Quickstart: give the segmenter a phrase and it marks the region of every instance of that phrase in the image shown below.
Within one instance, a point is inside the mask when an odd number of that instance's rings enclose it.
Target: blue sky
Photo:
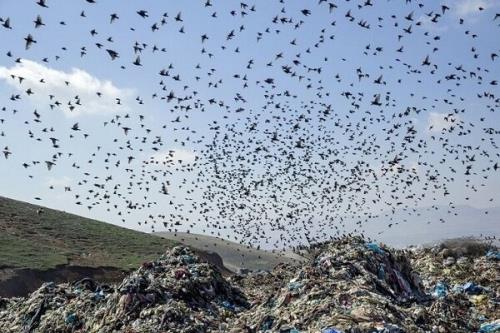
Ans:
[[[425,13],[441,13],[441,3],[425,3],[421,9],[415,2],[373,1],[375,5],[357,9],[358,2],[335,1],[337,7],[330,14],[327,3],[288,1],[255,1],[242,8],[239,2],[214,0],[208,8],[203,1],[98,1],[95,5],[82,1],[47,1],[49,8],[42,8],[33,1],[6,1],[0,1],[0,18],[10,18],[11,30],[0,26],[0,97],[5,111],[0,112],[0,148],[8,147],[12,153],[7,160],[0,156],[0,195],[28,201],[145,231],[151,231],[151,223],[138,225],[152,215],[165,214],[168,223],[181,218],[190,220],[181,227],[199,232],[211,230],[196,221],[201,216],[189,212],[192,203],[201,200],[203,182],[199,182],[195,172],[186,172],[185,165],[203,157],[198,153],[211,141],[213,121],[242,127],[265,106],[264,90],[256,82],[273,77],[280,93],[287,90],[299,97],[289,101],[291,107],[298,109],[302,101],[321,100],[344,117],[351,104],[341,94],[346,91],[363,92],[366,103],[374,94],[389,95],[397,101],[397,106],[381,110],[388,116],[411,105],[423,111],[410,118],[420,137],[431,143],[421,159],[410,156],[405,162],[407,167],[419,169],[418,162],[438,163],[443,151],[431,138],[452,125],[442,118],[456,108],[467,110],[455,117],[458,122],[478,124],[468,137],[449,136],[453,142],[479,146],[492,157],[478,156],[475,168],[482,169],[492,166],[491,159],[498,158],[498,148],[485,141],[483,128],[492,127],[498,131],[499,113],[492,99],[478,98],[478,94],[489,92],[498,96],[498,87],[488,83],[499,78],[499,59],[492,61],[489,54],[500,53],[497,35],[500,19],[492,20],[500,10],[500,1],[466,0],[442,2],[451,8],[434,24]],[[459,173],[449,185],[450,196],[437,198],[431,195],[418,202],[418,206],[461,204],[483,207],[497,206],[497,189],[500,184],[499,172],[487,172],[489,178],[485,181],[481,173],[468,179],[478,188],[477,192],[465,187],[466,179]],[[322,67],[322,73],[307,73],[312,81],[299,81],[284,75],[281,67],[297,58],[298,53],[303,65],[313,68]],[[182,105],[194,105],[190,111],[174,109],[175,103],[160,100],[171,91],[177,96],[196,96]],[[167,157],[171,150],[175,160],[167,166],[141,168],[142,161]],[[105,185],[111,196],[89,210],[87,206],[99,189],[94,184]],[[140,170],[160,170],[159,177],[149,191]],[[150,206],[127,214],[124,207],[129,199],[135,202],[155,202]],[[364,132],[385,146],[380,127],[373,125]],[[457,72],[461,64],[465,70],[463,79],[445,82],[444,77]],[[325,129],[313,121],[309,129],[319,138]],[[48,171],[44,162],[61,152],[53,169]],[[278,120],[266,111],[259,115],[261,121],[269,117],[271,129]],[[24,38],[31,33],[37,42],[26,51]],[[420,65],[427,54],[439,70]],[[471,70],[483,76],[483,85],[468,77]],[[274,16],[292,18],[293,23],[272,23]],[[168,181],[169,195],[160,194],[157,186]],[[355,122],[367,115],[359,111],[350,115],[349,121]],[[388,209],[383,205],[365,205],[368,212]],[[105,49],[117,50],[119,58],[112,62]],[[361,19],[371,23],[368,31],[355,24]],[[45,26],[35,29],[33,21],[41,15]],[[372,83],[380,74],[388,84],[380,86]],[[224,102],[228,109],[207,103],[211,99]],[[349,22],[344,14],[351,8],[356,22]],[[176,172],[178,158],[184,160],[184,172]],[[442,177],[452,176],[444,164],[440,170]],[[59,138],[59,148],[52,147],[50,137]],[[375,169],[383,162],[365,158]],[[358,80],[357,68],[370,77]],[[150,16],[144,19],[136,13],[145,9]],[[253,167],[256,174],[268,169],[258,165]],[[12,74],[25,77],[23,83],[11,78]],[[159,76],[161,69],[168,69],[170,77]],[[110,16],[114,12],[120,17],[110,25]],[[264,125],[255,137],[265,138]],[[138,54],[143,66],[132,65]],[[14,93],[23,97],[18,101],[9,100]],[[50,109],[56,99],[64,105]],[[76,107],[72,112],[67,108],[69,100]],[[307,16],[300,12],[306,7],[312,12]],[[403,18],[414,11],[412,22]],[[411,24],[413,33],[401,32]],[[246,102],[234,100],[239,92]],[[126,189],[129,180],[135,183],[130,191]],[[227,36],[233,29],[235,37],[227,41]],[[82,131],[70,130],[76,122]],[[180,11],[183,22],[173,19]],[[134,54],[134,44],[144,49]],[[30,87],[35,92],[30,97],[25,93]],[[35,121],[34,110],[40,115],[40,122]],[[346,161],[353,163],[360,157],[354,156]],[[153,32],[150,28],[156,23],[160,29]],[[126,136],[121,127],[131,127]],[[472,47],[480,55],[473,59]],[[135,157],[131,164],[126,164],[129,156]],[[243,88],[245,74],[249,88]],[[83,106],[75,105],[77,95]],[[153,143],[159,136],[163,145]],[[204,33],[209,40],[200,42]],[[403,45],[404,53],[395,52]],[[154,229],[163,230],[159,222]],[[172,79],[179,74],[180,82]],[[301,21],[299,30],[293,27]],[[204,110],[195,106],[205,104]],[[159,50],[152,53],[154,44]],[[113,166],[120,159],[120,167]],[[159,84],[163,79],[165,90]]]

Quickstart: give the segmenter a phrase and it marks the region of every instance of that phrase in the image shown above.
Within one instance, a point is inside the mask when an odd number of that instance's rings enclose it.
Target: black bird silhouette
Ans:
[[[31,46],[33,43],[37,43],[36,39],[35,41],[31,34],[28,34],[27,37],[24,38],[25,42],[25,49],[28,50]]]
[[[46,24],[44,24],[40,15],[38,15],[35,20],[34,22],[35,24],[35,28],[40,28],[38,27],[43,26]]]
[[[11,25],[10,24],[10,18],[5,18],[7,19],[3,20],[2,26],[7,29],[12,29]]]
[[[49,8],[48,7],[46,4],[46,0],[38,0],[36,3],[40,6],[45,8]]]
[[[106,49],[106,50],[113,61],[114,60],[117,58],[119,58],[119,54],[115,51],[110,49]]]
[[[116,13],[114,13],[110,15],[110,23],[112,23],[116,20],[120,18],[119,17]]]
[[[141,10],[137,11],[137,14],[142,17],[145,18],[149,17],[148,12],[145,10]]]
[[[132,63],[137,66],[142,66],[140,56],[137,56],[134,62]]]

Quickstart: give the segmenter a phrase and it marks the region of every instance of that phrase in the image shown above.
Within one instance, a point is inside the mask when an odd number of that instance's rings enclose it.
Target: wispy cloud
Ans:
[[[432,17],[426,16],[428,15],[424,15],[420,17],[419,17],[417,21],[421,23],[421,27],[426,30],[433,33],[439,33],[449,30],[449,25],[445,24],[440,21],[436,22],[432,22]]]
[[[185,149],[173,149],[171,150],[162,152],[158,152],[149,157],[149,161],[154,163],[163,164],[169,165],[174,164],[179,162],[179,160],[187,164],[195,162],[197,158],[197,156],[194,151]]]
[[[47,186],[62,187],[67,187],[71,185],[73,181],[73,179],[67,176],[63,176],[61,177],[49,177],[47,178],[45,183]]]
[[[428,132],[440,132],[443,130],[448,129],[458,123],[460,119],[457,115],[450,115],[442,113],[430,112],[428,118]]]
[[[101,80],[81,69],[75,68],[68,72],[57,70],[29,60],[24,60],[10,68],[0,66],[0,79],[22,92],[30,89],[34,92],[29,98],[38,104],[53,104],[57,101],[61,103],[60,109],[69,117],[79,116],[85,114],[109,114],[130,111],[130,104],[134,91],[130,89],[123,89],[116,87],[110,80]],[[53,100],[49,99],[49,95],[54,95]],[[19,76],[23,78],[22,82],[19,81]],[[119,105],[117,99],[121,100]]]
[[[454,7],[454,11],[456,15],[460,17],[464,17],[476,14],[480,12],[479,8],[481,7],[485,10],[499,5],[500,1],[496,0],[460,0],[455,2]]]

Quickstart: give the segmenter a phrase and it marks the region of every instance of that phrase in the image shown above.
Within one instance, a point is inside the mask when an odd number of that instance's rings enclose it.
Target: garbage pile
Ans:
[[[18,299],[4,300],[4,304],[0,307],[0,332],[38,332],[43,333],[58,332],[125,332],[129,333],[156,332],[198,332],[219,331],[220,321],[232,316],[249,305],[241,293],[230,285],[214,267],[202,262],[187,248],[177,246],[156,261],[144,263],[140,268],[125,278],[121,284],[116,286],[99,285],[90,279],[84,279],[75,283],[56,285],[48,282],[26,299]]]
[[[132,333],[147,332],[274,332],[289,333],[310,332],[333,333],[387,333],[420,332],[424,333],[473,332],[485,333],[500,332],[499,289],[499,266],[500,254],[496,248],[487,247],[474,251],[457,251],[444,247],[418,248],[396,250],[355,237],[345,238],[310,248],[313,260],[302,266],[281,263],[270,272],[261,271],[224,278],[215,267],[200,261],[188,248],[177,247],[169,251],[157,261],[146,263],[117,286],[100,285],[89,279],[61,285],[46,284],[28,298],[6,299],[0,300],[0,332],[93,332],[97,333],[120,332]]]
[[[441,309],[449,312],[451,317],[455,317],[458,322],[467,323],[471,332],[479,331],[475,328],[480,327],[479,332],[483,333],[500,332],[500,253],[497,248],[491,247],[484,243],[473,241],[464,240],[460,247],[455,249],[444,244],[428,248],[417,249],[409,254],[414,268],[420,273],[426,288],[431,294],[435,300],[430,309]]]
[[[271,274],[258,274],[236,282],[248,295],[261,285],[265,288],[264,297],[253,298],[253,309],[238,316],[238,326],[248,327],[251,332],[320,332],[327,333],[382,332],[386,333],[417,332],[500,332],[498,252],[488,252],[474,258],[465,255],[458,260],[457,267],[446,266],[434,253],[435,249],[396,250],[355,237],[328,243],[316,249],[317,253],[310,264],[294,270],[285,265],[278,266]],[[446,296],[434,293],[441,285],[452,286]]]

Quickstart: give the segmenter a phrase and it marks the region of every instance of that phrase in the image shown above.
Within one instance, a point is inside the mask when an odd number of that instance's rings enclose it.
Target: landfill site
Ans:
[[[142,0],[0,0],[0,333],[500,333],[500,0]]]
[[[495,246],[471,240],[465,241],[459,247],[446,243],[430,247],[419,247],[397,250],[357,237],[346,237],[317,245],[308,250],[309,260],[302,265],[279,264],[271,271],[257,271],[244,274],[222,274],[218,268],[202,261],[188,247],[176,246],[156,260],[144,263],[119,284],[103,284],[88,278],[64,284],[46,283],[26,298],[0,299],[0,331],[44,333],[83,332],[107,333],[116,332],[138,333],[143,332],[280,332],[287,333],[310,332],[332,333],[379,332],[391,333],[408,332],[469,332],[490,333],[500,331],[500,300],[499,267],[500,253]]]

